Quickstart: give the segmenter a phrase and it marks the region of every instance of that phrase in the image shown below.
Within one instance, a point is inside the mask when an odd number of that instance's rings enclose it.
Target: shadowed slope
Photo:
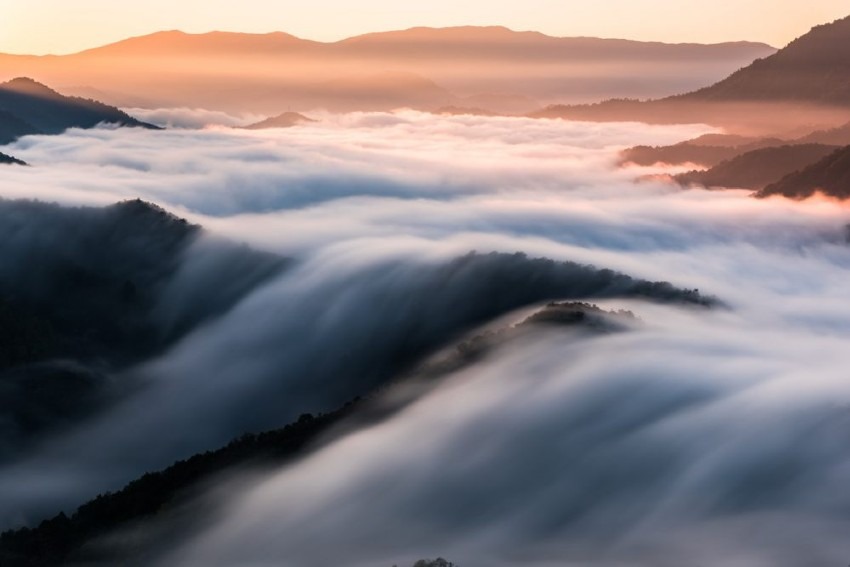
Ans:
[[[34,133],[57,134],[71,127],[90,128],[102,123],[109,123],[121,126],[130,126],[156,129],[157,127],[139,121],[118,109],[96,101],[73,97],[64,96],[44,85],[28,78],[17,78],[0,85],[0,109],[14,115],[21,121],[34,127],[35,131],[25,132],[30,134]]]
[[[775,54],[756,61],[711,86],[685,94],[649,101],[627,100],[609,100],[598,104],[571,106],[560,105],[550,106],[532,115],[539,117],[597,120],[636,120],[654,123],[691,123],[700,122],[723,126],[736,132],[781,135],[806,127],[813,129],[847,121],[850,116],[850,52],[845,48],[850,42],[850,17],[816,27]]]
[[[91,128],[104,123],[122,126],[140,127],[154,129],[158,127],[138,121],[119,109],[93,100],[64,96],[44,85],[28,78],[17,78],[10,81],[0,84],[0,145],[11,143],[22,136],[42,134],[58,134],[69,128]]]
[[[837,147],[818,144],[804,144],[762,148],[744,153],[704,171],[692,171],[675,176],[676,180],[683,185],[698,185],[709,187],[741,188],[759,190],[790,173],[816,162],[835,151]]]
[[[216,482],[227,482],[226,473],[237,474],[245,469],[278,466],[305,457],[326,443],[386,419],[417,399],[415,392],[423,393],[455,372],[480,360],[491,352],[542,328],[562,327],[576,330],[575,340],[592,335],[625,331],[637,321],[631,312],[608,312],[588,303],[550,303],[518,324],[477,335],[457,344],[448,355],[425,363],[422,367],[337,410],[316,416],[305,414],[296,422],[280,429],[256,435],[244,435],[222,448],[179,461],[162,471],[146,474],[117,492],[103,494],[80,507],[70,517],[62,514],[43,522],[37,528],[5,532],[0,537],[0,563],[8,567],[29,567],[64,564],[69,561],[90,564],[108,564],[129,560],[135,565],[149,562],[175,538],[197,526],[202,515],[197,512],[207,505],[197,499],[204,489]]]
[[[37,202],[0,200],[0,255],[4,260],[0,273],[0,462],[17,453],[40,434],[88,415],[126,385],[112,383],[108,376],[163,350],[197,326],[226,312],[246,293],[284,268],[284,259],[218,242],[202,263],[193,266],[188,255],[206,241],[200,228],[142,201],[130,201],[104,208],[66,208]],[[216,281],[216,286],[206,286],[206,279]]]
[[[20,160],[6,154],[0,153],[0,164],[24,165],[28,165],[26,163]]]
[[[828,196],[840,199],[850,199],[850,145],[838,150],[821,160],[787,176],[758,192],[757,196],[762,198],[774,195],[779,195],[794,199],[804,199],[812,196],[818,192]]]
[[[755,62],[712,86],[678,97],[682,100],[714,101],[798,101],[840,106],[850,106],[850,52],[847,48],[850,43],[850,17],[827,24],[817,26],[775,54]]]
[[[738,137],[732,136],[727,138],[720,137],[710,138],[711,143],[702,143],[703,137],[669,146],[638,146],[624,150],[621,154],[621,162],[625,164],[633,164],[645,166],[651,166],[659,163],[671,165],[690,163],[711,167],[747,152],[763,148],[783,144],[782,140],[773,138],[756,139],[752,140],[741,138],[748,141],[737,145]]]

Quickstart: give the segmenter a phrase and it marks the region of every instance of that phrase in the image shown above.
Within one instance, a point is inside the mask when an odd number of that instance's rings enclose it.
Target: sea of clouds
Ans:
[[[164,555],[163,565],[384,566],[442,554],[465,567],[540,565],[833,565],[848,561],[850,456],[850,298],[847,206],[831,201],[754,200],[745,191],[687,191],[660,181],[635,179],[654,170],[617,168],[617,150],[630,145],[672,143],[710,131],[701,125],[662,127],[625,123],[596,124],[514,118],[446,117],[410,112],[315,116],[316,123],[285,130],[247,131],[228,127],[248,120],[189,111],[162,112],[160,121],[185,128],[154,131],[104,128],[25,138],[2,150],[33,165],[3,169],[0,197],[50,200],[66,205],[102,205],[140,196],[204,226],[211,234],[188,252],[187,265],[198,262],[215,238],[229,238],[294,260],[291,268],[243,298],[231,311],[191,333],[166,353],[133,369],[149,386],[111,410],[49,440],[16,462],[0,466],[0,521],[8,525],[35,520],[199,450],[214,448],[242,432],[288,422],[302,411],[325,411],[381,381],[394,370],[381,359],[395,352],[397,337],[418,336],[423,352],[515,309],[552,298],[542,291],[514,299],[506,273],[487,264],[456,272],[445,267],[472,251],[528,254],[514,265],[521,289],[536,289],[532,257],[591,264],[717,296],[724,305],[711,310],[653,304],[618,292],[599,293],[603,307],[634,310],[642,323],[626,333],[589,337],[549,329],[506,345],[474,365],[458,370],[401,412],[335,440],[305,459],[229,491],[212,526]]]

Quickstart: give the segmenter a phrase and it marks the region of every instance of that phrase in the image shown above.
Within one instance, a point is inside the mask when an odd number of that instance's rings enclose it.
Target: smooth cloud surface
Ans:
[[[292,412],[340,401],[357,390],[353,375],[334,382],[340,359],[374,378],[388,350],[369,350],[397,335],[454,334],[522,305],[523,301],[452,326],[458,303],[487,271],[425,285],[439,267],[472,250],[510,252],[585,262],[717,295],[729,308],[707,313],[626,300],[608,300],[608,307],[634,309],[645,324],[627,333],[588,339],[552,330],[508,345],[481,362],[458,372],[401,413],[347,436],[231,497],[218,524],[164,559],[166,565],[390,565],[441,554],[466,567],[583,564],[676,565],[692,561],[760,566],[846,563],[850,501],[844,496],[850,475],[847,423],[850,308],[847,208],[834,202],[756,201],[742,192],[682,191],[657,182],[633,183],[638,171],[615,169],[617,148],[640,143],[662,144],[694,136],[705,128],[433,116],[403,112],[322,117],[319,123],[292,129],[250,132],[221,128],[151,132],[106,129],[23,139],[8,150],[36,167],[4,169],[0,195],[92,204],[139,196],[179,212],[223,235],[297,259],[295,268],[248,296],[228,314],[192,334],[162,357],[134,370],[153,384],[143,395],[0,470],[0,497],[20,512],[48,510],[132,478],[135,442],[167,425],[185,434],[157,442],[136,465],[143,470],[272,420],[238,412],[273,392]],[[325,364],[321,391],[338,393],[320,400],[313,384],[292,379]],[[29,485],[24,479],[51,467],[56,471]],[[92,452],[113,450],[104,463]]]

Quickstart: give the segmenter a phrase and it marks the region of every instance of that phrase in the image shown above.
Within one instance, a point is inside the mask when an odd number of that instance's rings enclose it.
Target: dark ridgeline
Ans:
[[[435,29],[421,28],[369,34],[331,43],[304,40],[284,33],[252,34],[217,32],[199,34],[165,31],[129,39],[74,54],[43,58],[0,54],[0,76],[30,75],[49,84],[61,84],[73,69],[76,94],[84,94],[120,106],[195,106],[232,112],[279,113],[282,103],[299,112],[317,108],[339,111],[391,110],[407,106],[428,111],[450,105],[509,114],[524,114],[542,106],[540,101],[569,100],[590,100],[619,95],[655,97],[691,89],[721,77],[744,64],[776,51],[763,43],[735,42],[709,45],[648,42],[593,38],[557,38],[534,32],[519,32],[500,27],[462,27]],[[618,67],[619,78],[584,71],[598,65]],[[115,71],[116,60],[127,65],[127,72]]]
[[[779,195],[794,199],[804,199],[810,197],[819,192],[827,196],[842,199],[850,199],[850,145],[837,150],[821,160],[786,176],[778,181],[769,185],[757,193],[757,197],[763,198],[775,195]]]
[[[28,165],[23,161],[15,158],[6,154],[0,153],[0,164],[24,165]]]
[[[222,242],[217,251],[220,258],[210,276],[220,284],[190,292],[166,324],[155,309],[179,274],[186,252],[202,234],[202,229],[143,201],[130,201],[104,208],[66,208],[37,202],[0,200],[0,255],[5,259],[0,270],[0,462],[13,457],[42,435],[84,417],[109,402],[114,390],[107,376],[160,352],[206,320],[224,313],[246,293],[285,268],[284,259]]]
[[[707,134],[694,139],[667,146],[637,146],[624,150],[621,154],[621,163],[648,166],[658,164],[677,165],[691,163],[711,167],[746,153],[763,148],[791,145],[802,145],[817,144],[836,147],[850,145],[850,123],[838,127],[814,131],[803,136],[784,139],[776,138],[757,138],[728,134]]]
[[[80,507],[70,516],[62,513],[32,529],[26,528],[0,534],[0,565],[7,567],[43,567],[66,564],[107,565],[132,559],[132,564],[141,565],[154,560],[155,556],[193,528],[206,504],[198,499],[206,486],[248,467],[258,469],[277,467],[303,457],[334,438],[388,417],[417,398],[396,395],[385,397],[381,395],[406,381],[432,386],[451,373],[480,360],[493,350],[541,327],[560,327],[577,330],[576,337],[625,331],[638,320],[628,311],[609,312],[587,303],[566,302],[548,304],[517,325],[478,335],[457,344],[447,357],[426,363],[415,370],[332,412],[315,416],[305,413],[295,422],[283,428],[259,434],[245,434],[221,449],[203,453],[175,463],[162,471],[145,474],[119,491],[101,495]],[[156,524],[159,529],[140,530],[120,544],[109,544],[109,536]],[[439,559],[418,561],[415,566],[451,566],[449,562]]]
[[[681,185],[696,185],[708,188],[739,188],[757,191],[789,174],[809,165],[833,153],[838,147],[819,144],[801,144],[762,148],[746,152],[703,171],[692,171],[674,176]]]
[[[797,143],[817,143],[829,145],[844,146],[850,145],[850,122],[837,127],[815,131],[802,137],[797,139]]]
[[[595,104],[575,105],[552,105],[531,115],[539,117],[597,120],[635,120],[656,123],[684,123],[703,122],[735,128],[739,127],[775,132],[790,131],[814,122],[827,120],[830,112],[847,120],[850,103],[850,24],[850,17],[818,26],[774,54],[754,62],[713,85],[695,91],[660,99],[644,101],[624,99],[610,100]],[[790,112],[791,108],[797,109],[797,114]]]
[[[0,144],[6,144],[11,142],[22,136],[33,134],[39,134],[43,133],[37,128],[9,111],[0,108]]]
[[[539,115],[597,119],[645,119],[649,121],[715,121],[735,129],[736,113],[763,114],[762,121],[774,121],[782,139],[712,135],[665,147],[640,146],[623,151],[621,162],[642,165],[696,163],[709,166],[708,171],[691,171],[675,177],[681,184],[754,189],[759,197],[778,195],[804,200],[817,192],[840,199],[849,198],[848,150],[839,148],[850,145],[850,126],[843,111],[835,113],[840,108],[850,110],[850,16],[813,29],[773,55],[757,61],[714,85],[686,94],[649,102],[613,101],[579,107],[551,107]],[[824,109],[795,123],[793,105]],[[804,122],[809,119],[842,126],[814,129],[814,122]]]
[[[669,146],[636,146],[623,151],[621,155],[621,163],[648,166],[659,164],[675,165],[692,163],[710,167],[748,152],[762,148],[784,144],[783,140],[776,138],[749,138],[732,135],[708,135]]]
[[[294,112],[286,112],[243,127],[245,129],[257,130],[261,129],[278,128],[290,128],[302,124],[315,122],[317,121],[302,114]]]
[[[287,260],[226,243],[217,243],[216,262],[202,261],[204,273],[187,281],[178,279],[182,269],[193,257],[190,248],[202,233],[201,229],[150,204],[134,200],[105,208],[68,208],[26,201],[0,201],[0,254],[6,259],[0,271],[0,397],[2,457],[8,458],[57,427],[71,425],[116,401],[109,372],[149,359],[204,322],[222,314],[258,286],[287,268]],[[239,439],[220,451],[200,455],[160,473],[146,476],[117,494],[99,497],[71,517],[60,515],[35,529],[9,533],[0,538],[0,566],[59,564],[89,542],[96,558],[101,551],[96,538],[135,520],[142,520],[179,504],[181,496],[215,473],[240,464],[292,458],[353,410],[350,405],[333,412],[343,401],[383,390],[388,383],[410,375],[428,381],[477,360],[512,337],[514,332],[494,333],[461,343],[452,357],[414,370],[423,360],[475,327],[517,308],[558,297],[633,297],[706,306],[716,303],[693,290],[679,289],[668,283],[635,279],[621,273],[573,263],[496,254],[469,254],[424,270],[412,285],[391,291],[401,297],[435,297],[446,306],[433,305],[407,315],[408,322],[363,356],[380,365],[378,375],[367,381],[371,366],[351,359],[329,369],[336,378],[347,373],[344,397],[316,418],[305,417],[284,430]],[[519,333],[534,325],[565,325],[595,333],[620,331],[604,311],[586,304],[552,304],[520,326]],[[396,409],[358,406],[358,420],[379,419]],[[178,303],[158,301],[175,280],[183,281]],[[168,305],[180,311],[163,316],[156,306]],[[625,313],[609,315],[616,320],[629,319]],[[279,413],[280,403],[272,401],[274,413]],[[39,253],[38,264],[26,261]],[[197,276],[198,264],[187,270]],[[251,429],[235,429],[232,436]]]
[[[92,128],[103,122],[123,126],[156,129],[157,127],[137,120],[117,108],[93,100],[64,96],[44,85],[28,78],[17,78],[0,85],[0,144],[7,144],[24,135],[41,134],[58,134],[70,128]]]
[[[689,101],[793,101],[814,102],[829,105],[850,106],[850,17],[828,24],[820,25],[771,56],[756,61],[714,85],[670,99]]]
[[[754,138],[734,135],[710,134],[669,146],[637,146],[621,152],[621,163],[648,166],[659,164],[676,165],[691,163],[708,166],[707,170],[696,170],[673,176],[680,184],[719,188],[743,188],[758,191],[758,196],[782,195],[797,199],[803,199],[813,195],[818,190],[827,195],[841,199],[848,198],[847,177],[842,171],[843,165],[836,150],[850,145],[850,123],[838,127],[818,130],[802,136],[784,140],[773,138]]]

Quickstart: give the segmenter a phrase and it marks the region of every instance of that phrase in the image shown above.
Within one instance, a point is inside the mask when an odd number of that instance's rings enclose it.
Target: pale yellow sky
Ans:
[[[171,28],[195,33],[216,30],[251,32],[287,31],[300,37],[329,41],[372,31],[401,29],[414,26],[501,25],[520,30],[535,30],[558,36],[597,36],[673,42],[715,42],[747,39],[782,46],[815,25],[850,15],[850,3],[844,0],[415,0],[143,0],[0,0],[0,52],[37,54],[73,52],[129,37]]]

